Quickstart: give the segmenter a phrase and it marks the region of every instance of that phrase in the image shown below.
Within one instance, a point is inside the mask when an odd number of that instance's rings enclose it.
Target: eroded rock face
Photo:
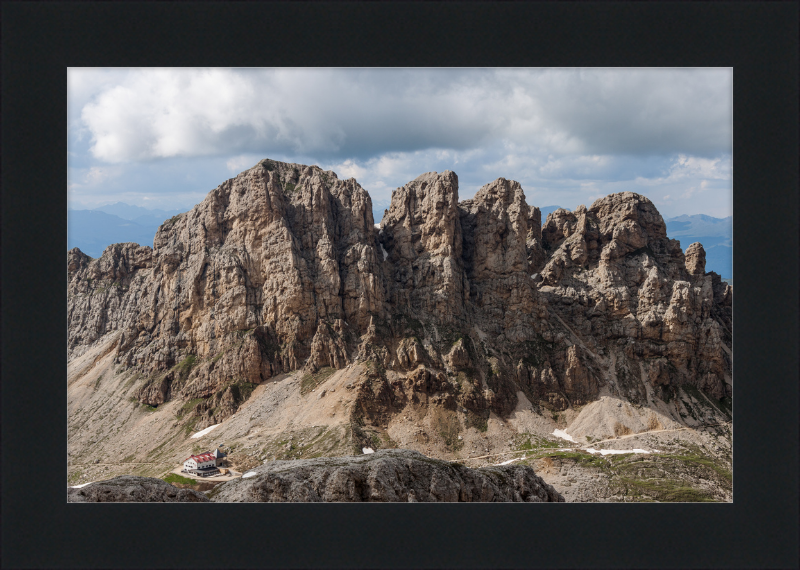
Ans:
[[[679,242],[668,239],[663,219],[648,198],[629,192],[610,195],[587,207],[551,212],[542,228],[539,209],[527,204],[520,183],[501,178],[481,188],[471,200],[458,201],[458,178],[454,172],[426,173],[396,191],[378,230],[373,226],[371,197],[354,179],[344,181],[318,167],[265,160],[215,189],[195,208],[162,224],[151,248],[116,243],[94,261],[77,250],[69,251],[69,352],[71,359],[113,336],[116,363],[141,372],[138,400],[155,406],[171,400],[202,399],[190,413],[199,418],[196,430],[219,422],[235,412],[257,384],[282,372],[299,369],[340,368],[357,361],[372,363],[371,373],[359,390],[359,410],[379,422],[411,400],[464,408],[484,421],[491,411],[503,417],[516,407],[519,390],[534,404],[553,411],[594,401],[602,389],[636,403],[667,396],[677,385],[690,384],[718,399],[730,395],[731,287],[704,269],[704,252],[698,243],[682,252]]]
[[[609,379],[620,395],[631,398],[631,390],[645,397],[639,387],[648,377],[653,385],[692,384],[717,398],[730,396],[730,386],[724,379],[730,375],[730,320],[724,304],[728,292],[719,284],[719,276],[704,273],[705,255],[699,243],[689,246],[685,258],[677,241],[667,238],[665,225],[653,204],[645,197],[626,192],[599,199],[589,209],[579,208],[574,212],[556,211],[549,216],[542,237],[551,257],[543,271],[543,293],[552,309],[592,351],[600,350],[611,358],[591,358],[602,367],[607,367]]]
[[[179,489],[160,479],[145,477],[126,475],[103,481],[95,482],[80,488],[68,488],[68,502],[209,502],[208,498],[202,493],[189,489]]]
[[[307,366],[345,366],[351,359],[350,347],[367,327],[372,315],[383,313],[384,291],[370,196],[353,180],[342,181],[317,167],[272,162],[267,160],[219,186],[191,211],[168,220],[158,229],[152,249],[126,244],[111,245],[98,260],[90,260],[76,249],[69,253],[70,356],[75,357],[105,334],[118,333],[117,361],[139,369],[152,380],[139,391],[140,401],[154,405],[171,398],[211,397],[227,389],[231,383],[255,384],[278,373]],[[174,368],[190,356],[193,360],[191,373],[178,378]]]
[[[686,266],[687,272],[693,275],[701,275],[705,274],[706,254],[702,244],[696,242],[688,246],[685,252]]]
[[[416,451],[390,449],[363,456],[325,458],[270,462],[253,470],[254,476],[238,479],[222,484],[211,492],[213,502],[564,502],[563,497],[526,466],[506,466],[472,469],[460,465],[428,458]]]
[[[393,192],[390,208],[381,222],[379,236],[381,246],[387,253],[385,272],[390,305],[401,312],[413,314],[426,320],[434,318],[439,322],[463,323],[465,319],[465,287],[463,266],[461,258],[463,240],[459,218],[458,193],[458,178],[451,170],[440,173],[427,173]]]

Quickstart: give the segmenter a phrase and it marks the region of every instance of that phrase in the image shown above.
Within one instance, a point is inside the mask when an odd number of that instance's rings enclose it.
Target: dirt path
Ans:
[[[582,446],[582,448],[589,447],[606,442],[615,441],[628,438],[657,433],[674,432],[688,430],[694,430],[705,427],[713,427],[726,425],[730,425],[730,422],[723,422],[725,423],[711,424],[705,424],[695,427],[686,427],[671,429],[653,430],[620,436],[604,440],[592,442],[590,445]]]
[[[226,475],[203,477],[196,476],[192,474],[182,472],[182,467],[177,467],[170,472],[186,478],[190,478],[202,482],[222,482],[231,480],[240,477],[241,473],[229,470],[230,474]]]

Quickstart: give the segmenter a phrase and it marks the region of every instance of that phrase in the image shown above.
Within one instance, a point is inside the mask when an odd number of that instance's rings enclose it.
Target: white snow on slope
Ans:
[[[242,478],[248,478],[252,477],[256,475],[256,472],[251,471],[242,475]]]
[[[374,453],[374,451],[373,449],[368,447],[363,447],[362,450],[363,454],[369,454]]]
[[[388,258],[388,254],[384,248],[382,244],[380,244],[381,252],[382,252],[384,261]]]
[[[566,432],[566,431],[558,429],[557,429],[551,434],[562,439],[564,439],[570,441],[574,443],[578,443],[573,439],[573,437]]]
[[[81,484],[79,485],[71,486],[71,488],[81,488],[86,486],[94,482],[89,482],[87,483]]]
[[[523,459],[522,457],[520,458],[518,458],[507,460],[503,462],[496,464],[495,465],[495,466],[499,466],[506,465],[519,460]]]
[[[192,435],[191,438],[199,438],[205,435],[221,424],[215,424],[204,429]]]

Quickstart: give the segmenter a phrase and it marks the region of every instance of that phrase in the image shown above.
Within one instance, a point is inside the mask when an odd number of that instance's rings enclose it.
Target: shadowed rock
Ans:
[[[76,488],[68,488],[68,502],[208,502],[209,500],[204,494],[190,489],[179,489],[160,479],[145,477],[125,475],[102,481],[92,483],[84,487]]]
[[[213,502],[564,502],[563,497],[550,485],[544,482],[530,467],[509,465],[471,469],[462,465],[431,459],[415,451],[394,449],[389,449],[362,456],[325,458],[270,462],[250,472],[256,475],[224,483],[211,492]]]

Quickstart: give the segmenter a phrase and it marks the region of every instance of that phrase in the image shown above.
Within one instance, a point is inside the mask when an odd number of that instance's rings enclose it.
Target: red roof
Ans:
[[[211,452],[207,452],[197,455],[192,455],[188,458],[184,460],[184,462],[194,458],[196,462],[201,463],[211,461],[215,461],[215,458]]]

